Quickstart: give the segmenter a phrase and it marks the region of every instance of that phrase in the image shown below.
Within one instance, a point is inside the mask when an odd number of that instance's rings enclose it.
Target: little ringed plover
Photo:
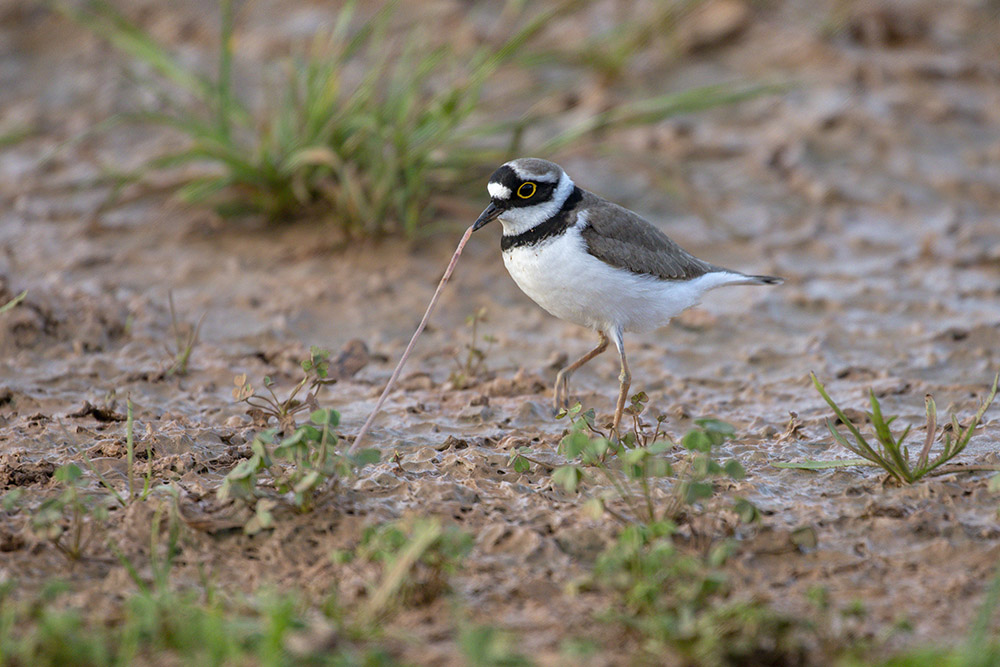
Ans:
[[[501,243],[504,265],[520,289],[551,315],[597,331],[600,341],[595,348],[558,372],[554,390],[555,407],[568,407],[570,374],[606,350],[610,339],[616,345],[621,361],[620,385],[612,429],[618,431],[631,380],[623,342],[623,332],[643,332],[662,327],[683,310],[697,304],[706,291],[726,285],[771,285],[783,283],[781,277],[750,275],[723,268],[694,257],[637,214],[578,187],[558,164],[537,158],[520,158],[501,165],[490,178],[487,187],[491,202],[472,226],[476,230],[498,218],[503,228]]]

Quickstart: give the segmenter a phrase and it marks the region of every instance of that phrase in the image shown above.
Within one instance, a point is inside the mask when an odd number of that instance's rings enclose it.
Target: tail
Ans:
[[[784,282],[784,278],[780,277],[763,275],[745,275],[746,280],[744,284],[776,285],[782,284]]]
[[[716,287],[730,285],[776,285],[784,283],[784,279],[780,277],[764,275],[748,275],[736,271],[725,269],[721,269],[711,274],[715,279],[709,289]]]
[[[777,285],[783,283],[784,279],[780,277],[763,275],[749,275],[726,269],[719,269],[704,275],[698,279],[702,292],[724,286],[743,285]]]

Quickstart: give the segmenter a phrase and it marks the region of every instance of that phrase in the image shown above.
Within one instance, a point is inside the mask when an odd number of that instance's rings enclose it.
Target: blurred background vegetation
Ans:
[[[103,165],[116,197],[126,186],[169,175],[175,194],[185,202],[209,205],[225,217],[257,215],[273,221],[319,216],[353,237],[401,233],[413,237],[435,227],[450,199],[475,192],[495,166],[518,155],[536,155],[554,159],[587,145],[614,150],[603,142],[606,130],[653,123],[671,116],[736,102],[780,89],[772,83],[729,82],[662,93],[635,76],[634,62],[641,56],[652,57],[661,69],[682,53],[734,36],[746,20],[745,5],[721,2],[722,11],[698,16],[700,1],[618,3],[617,15],[596,32],[561,41],[558,46],[543,38],[560,19],[590,11],[590,3],[580,0],[529,3],[513,1],[471,8],[473,31],[460,40],[452,30],[436,30],[434,15],[414,20],[396,3],[346,3],[335,12],[335,20],[293,44],[287,55],[265,64],[257,91],[235,83],[255,65],[240,56],[240,2],[221,0],[205,14],[219,25],[213,63],[192,62],[155,38],[107,0],[57,4],[63,14],[115,47],[148,101],[139,108],[116,114],[90,130],[112,132],[122,122],[164,128],[180,136],[178,147],[147,158],[137,168]],[[585,74],[595,81],[592,100],[581,100],[574,84]]]

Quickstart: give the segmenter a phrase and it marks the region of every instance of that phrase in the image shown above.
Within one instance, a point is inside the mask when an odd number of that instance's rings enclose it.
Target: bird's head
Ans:
[[[506,234],[519,234],[546,220],[558,212],[573,190],[573,182],[559,165],[549,161],[536,158],[519,158],[503,164],[490,177],[487,189],[492,200],[473,225],[474,231],[499,218]]]

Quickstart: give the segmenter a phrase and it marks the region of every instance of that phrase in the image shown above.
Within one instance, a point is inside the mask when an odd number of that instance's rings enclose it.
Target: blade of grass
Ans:
[[[882,465],[883,458],[869,445],[867,441],[846,415],[826,392],[825,388],[819,381],[815,374],[811,372],[810,375],[817,390],[838,417],[840,422],[844,424],[855,438],[858,450],[852,447],[848,447],[852,451],[873,461]],[[831,427],[831,432],[836,430]]]
[[[956,415],[952,414],[952,427],[955,434],[954,441],[949,435],[945,435],[945,446],[942,452],[922,470],[920,474],[925,474],[950,460],[962,452],[970,440],[976,428],[995,399],[1000,381],[1000,372],[995,377],[989,393],[973,416],[969,424],[965,429],[961,429]]]
[[[1000,568],[991,580],[983,599],[980,609],[973,621],[967,644],[967,653],[971,656],[979,656],[988,653],[989,645],[991,641],[989,630],[992,619],[1000,603]]]
[[[393,561],[391,566],[384,575],[377,589],[361,612],[362,625],[366,626],[375,621],[380,614],[384,611],[393,595],[398,591],[413,567],[443,532],[440,522],[435,520],[417,522],[414,526],[413,533],[406,546]]]
[[[926,427],[925,441],[917,462],[917,469],[923,469],[928,460],[929,454],[937,433],[937,420],[936,405],[933,397],[929,394],[925,394],[925,410],[927,418]]]
[[[27,290],[24,290],[19,294],[5,304],[0,307],[0,315],[14,308],[26,298],[27,294]]]
[[[217,122],[219,131],[228,141],[231,137],[231,116],[234,103],[231,89],[233,44],[233,31],[234,11],[233,0],[220,0],[220,40],[218,74],[216,84],[213,90],[215,94],[217,107]]]

